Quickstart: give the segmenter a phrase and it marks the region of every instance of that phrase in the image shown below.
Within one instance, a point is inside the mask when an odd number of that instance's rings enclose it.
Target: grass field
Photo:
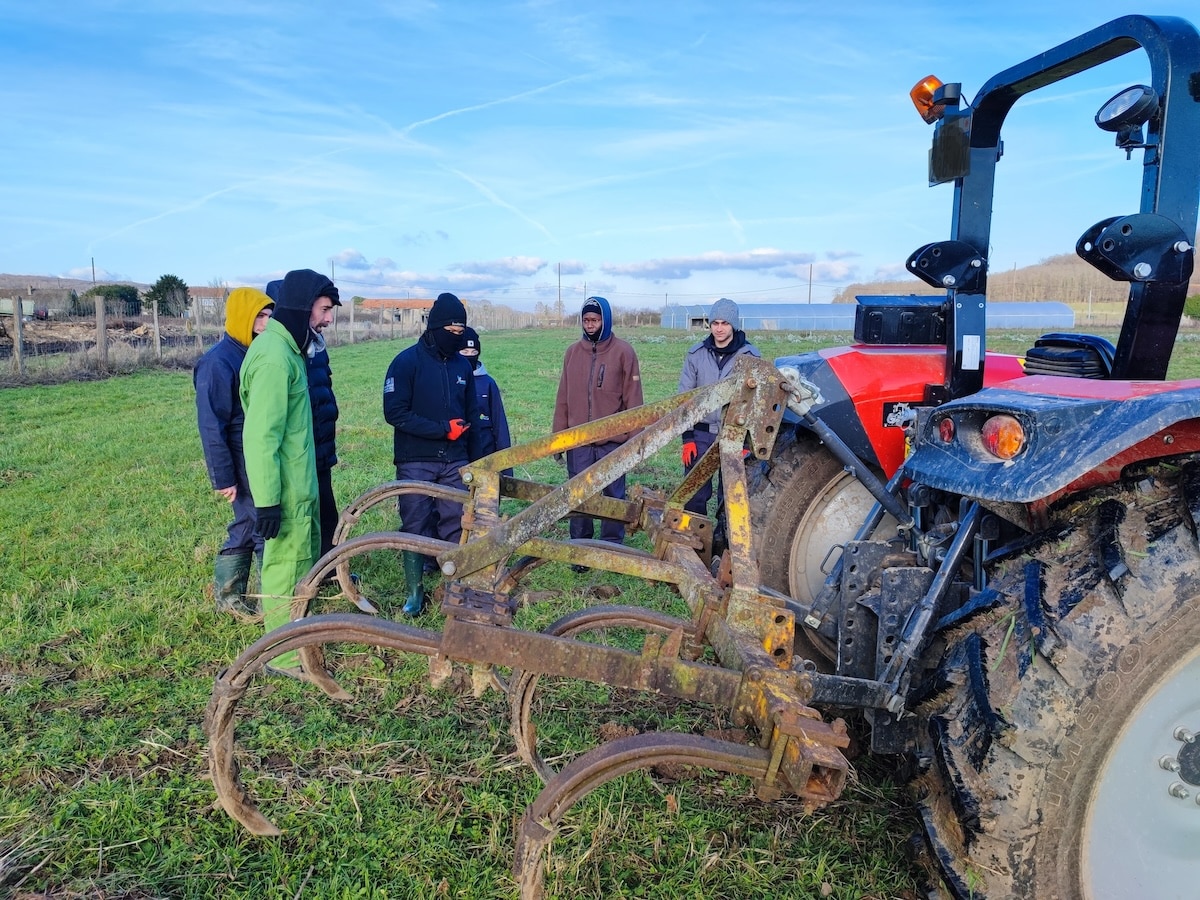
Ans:
[[[424,660],[346,647],[332,661],[354,702],[339,705],[302,684],[259,679],[246,698],[237,735],[246,787],[285,833],[280,839],[253,838],[215,805],[201,723],[215,674],[262,632],[216,614],[204,593],[228,509],[209,490],[196,433],[190,371],[146,371],[116,379],[0,390],[0,896],[24,898],[514,898],[510,866],[514,825],[541,785],[515,758],[505,701],[493,691],[481,699],[427,686]],[[759,803],[745,779],[709,773],[675,782],[644,774],[628,776],[592,794],[568,814],[547,869],[547,897],[896,898],[917,896],[918,874],[904,851],[916,824],[902,793],[879,762],[862,759],[855,781],[840,802],[807,816],[797,802]],[[341,504],[393,477],[390,430],[381,417],[381,384],[388,362],[409,340],[333,347],[334,384],[342,411],[334,483]],[[501,386],[516,441],[546,434],[563,349],[574,331],[484,334],[483,359]],[[547,570],[542,586],[563,596],[521,623],[532,628],[589,603],[587,588],[615,587],[626,601],[669,606],[676,600],[613,574],[571,579]],[[648,401],[671,395],[690,335],[646,329],[627,334],[641,357]],[[802,335],[752,335],[768,358],[814,348],[819,343]],[[593,743],[587,710],[564,718],[567,743]],[[636,476],[652,485],[676,476],[674,449]],[[1032,334],[993,335],[992,347],[1013,352],[1029,346]],[[712,713],[670,713],[685,727],[724,723]],[[524,476],[560,481],[564,473],[547,462]],[[1196,375],[1194,360],[1176,363],[1175,377]],[[819,345],[846,343],[849,335],[830,334]],[[362,529],[391,528],[389,514]],[[567,690],[565,704],[591,696]],[[436,610],[420,623],[437,628]]]

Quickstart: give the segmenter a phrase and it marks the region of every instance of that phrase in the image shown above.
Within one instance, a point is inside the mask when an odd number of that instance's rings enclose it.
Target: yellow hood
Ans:
[[[249,345],[254,335],[253,328],[256,317],[265,307],[274,307],[274,301],[262,291],[248,287],[241,287],[233,290],[225,300],[225,331],[234,339],[245,346]]]

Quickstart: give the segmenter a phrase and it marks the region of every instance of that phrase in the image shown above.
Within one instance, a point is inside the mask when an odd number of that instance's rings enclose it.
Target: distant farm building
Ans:
[[[0,314],[11,315],[19,301],[25,317],[54,318],[70,315],[77,296],[75,290],[55,288],[41,288],[29,285],[24,290],[9,292],[7,302],[0,300]]]
[[[740,309],[743,331],[854,331],[857,304],[759,303],[741,303]],[[987,308],[987,323],[989,328],[1016,328],[1042,330],[1073,328],[1075,323],[1074,311],[1065,303],[1050,301],[1028,302],[989,302]],[[707,316],[712,304],[696,305],[666,305],[662,312],[662,327],[702,331],[708,327]]]
[[[188,286],[188,294],[193,304],[200,302],[207,308],[222,308],[225,300],[228,296],[231,289],[227,287],[194,287]]]
[[[404,330],[414,332],[424,331],[429,312],[434,303],[434,299],[411,299],[378,298],[361,300],[358,307],[366,313],[373,311],[378,315],[387,316]]]

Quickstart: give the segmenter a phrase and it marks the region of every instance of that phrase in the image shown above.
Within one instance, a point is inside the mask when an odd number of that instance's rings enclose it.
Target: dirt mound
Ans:
[[[22,337],[26,348],[35,352],[46,346],[94,345],[96,338],[96,326],[94,321],[71,320],[34,320],[22,322]],[[109,342],[126,342],[132,339],[153,341],[153,324],[118,320],[107,324],[106,331]],[[184,325],[173,322],[160,322],[159,329],[162,338],[176,344],[189,335],[189,331]],[[14,339],[14,328],[11,321],[0,319],[0,344],[11,346]]]

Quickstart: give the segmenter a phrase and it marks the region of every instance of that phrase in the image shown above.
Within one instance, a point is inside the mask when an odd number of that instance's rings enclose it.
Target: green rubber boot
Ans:
[[[413,551],[402,551],[403,565],[407,597],[402,610],[404,614],[415,617],[421,613],[425,598],[422,580],[423,574],[424,559],[423,555]]]
[[[245,598],[253,556],[252,550],[240,553],[217,555],[214,564],[214,597],[217,610],[231,615],[240,621],[254,623],[261,622],[262,615],[257,602]]]

